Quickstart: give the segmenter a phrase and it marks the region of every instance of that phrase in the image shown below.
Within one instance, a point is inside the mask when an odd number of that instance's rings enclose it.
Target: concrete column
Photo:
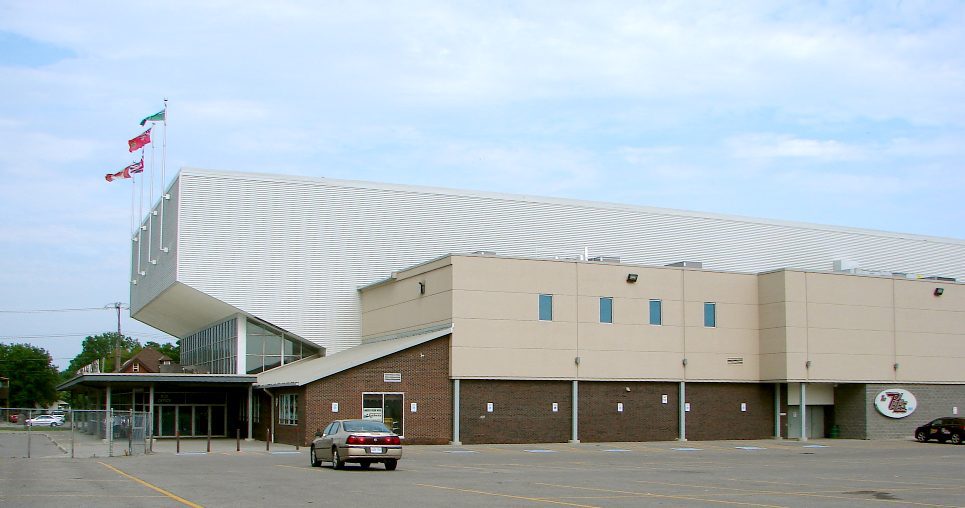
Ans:
[[[248,385],[247,408],[247,432],[246,441],[252,441],[253,423],[253,385]]]
[[[775,402],[774,407],[774,439],[782,439],[781,434],[781,383],[774,383],[774,398]]]
[[[453,409],[452,413],[453,417],[453,433],[451,445],[459,446],[462,444],[460,440],[460,379],[453,379]]]
[[[687,441],[686,436],[686,396],[685,381],[681,381],[679,384],[679,399],[678,403],[679,409],[679,427],[678,434],[679,436],[678,441]]]
[[[246,361],[247,347],[247,322],[246,317],[242,314],[236,314],[236,353],[236,374],[243,375],[247,373]]]
[[[571,430],[571,436],[570,443],[579,443],[578,432],[579,404],[579,396],[578,381],[574,380],[572,383],[572,390],[571,405],[572,403],[571,416],[572,423]]]
[[[154,382],[149,385],[149,409],[148,438],[152,440],[151,443],[152,443],[151,447],[153,450],[153,440],[154,410],[155,388]]]
[[[800,441],[807,441],[807,430],[806,407],[806,387],[807,383],[801,381],[800,386],[800,398],[799,402],[800,406]]]

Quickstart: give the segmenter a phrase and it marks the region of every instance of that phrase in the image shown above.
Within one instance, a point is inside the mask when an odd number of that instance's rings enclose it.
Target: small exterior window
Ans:
[[[139,364],[136,362],[134,362],[132,368],[133,366],[132,371],[136,373],[139,372]]]
[[[553,295],[547,294],[539,294],[539,320],[544,321],[553,321]]]
[[[716,303],[710,302],[704,302],[704,327],[716,327]]]
[[[600,297],[600,323],[613,323],[613,304],[612,297]]]
[[[649,300],[649,324],[654,325],[662,325],[662,300]]]
[[[279,424],[284,425],[298,425],[298,417],[297,404],[298,394],[281,394],[279,401]]]

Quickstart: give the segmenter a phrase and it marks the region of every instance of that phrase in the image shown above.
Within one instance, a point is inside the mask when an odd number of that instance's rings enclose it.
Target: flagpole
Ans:
[[[163,129],[162,140],[162,155],[161,170],[160,193],[160,223],[159,246],[159,251],[163,252],[167,252],[168,250],[163,243],[164,204],[169,195],[166,192],[166,127],[167,125],[166,120],[167,116],[168,98],[163,98],[164,108],[163,107],[164,114],[162,120]]]

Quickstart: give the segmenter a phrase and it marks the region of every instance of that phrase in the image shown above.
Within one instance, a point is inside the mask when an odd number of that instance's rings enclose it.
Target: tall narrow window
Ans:
[[[710,302],[704,302],[704,327],[716,327],[716,303]]]
[[[547,294],[539,294],[539,320],[544,321],[553,321],[553,295]]]
[[[649,300],[649,323],[652,325],[662,325],[662,300]]]
[[[612,297],[600,297],[600,323],[613,323],[613,304]]]
[[[279,424],[286,425],[298,425],[298,410],[297,406],[298,394],[283,394],[280,396],[279,409]]]

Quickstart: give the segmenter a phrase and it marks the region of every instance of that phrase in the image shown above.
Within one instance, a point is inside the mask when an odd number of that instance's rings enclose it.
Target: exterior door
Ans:
[[[404,399],[404,393],[364,393],[363,398],[362,419],[381,421],[391,430],[397,434],[404,435],[404,413],[403,409]]]

